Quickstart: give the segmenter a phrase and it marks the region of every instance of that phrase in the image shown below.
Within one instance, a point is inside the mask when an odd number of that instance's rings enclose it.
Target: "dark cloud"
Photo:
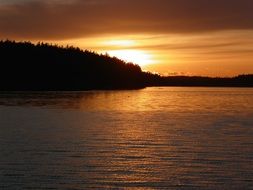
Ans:
[[[16,1],[0,4],[0,38],[31,39],[62,39],[84,37],[92,35],[115,34],[140,33],[161,33],[165,34],[172,33],[190,33],[220,30],[243,29],[253,29],[253,0],[156,0],[86,0],[64,1],[38,1],[31,1]]]

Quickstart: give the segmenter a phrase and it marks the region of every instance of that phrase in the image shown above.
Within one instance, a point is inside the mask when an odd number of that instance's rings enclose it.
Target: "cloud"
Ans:
[[[51,1],[47,0],[31,0],[13,1],[8,2],[0,1],[0,38],[23,39],[60,40],[63,39],[80,38],[94,35],[117,34],[141,34],[146,33],[150,34],[193,33],[227,30],[248,30],[253,29],[253,0],[216,0],[212,1],[208,0],[120,0],[85,0],[63,1],[55,0]]]

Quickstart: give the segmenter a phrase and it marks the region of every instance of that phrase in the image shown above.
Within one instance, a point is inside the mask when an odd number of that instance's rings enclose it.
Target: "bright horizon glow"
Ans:
[[[252,73],[253,69],[252,61],[253,57],[252,51],[253,43],[253,35],[252,31],[235,31],[228,31],[197,34],[151,35],[146,34],[110,35],[97,36],[86,38],[80,38],[61,41],[54,41],[54,43],[62,45],[71,45],[97,52],[103,54],[107,53],[111,56],[114,56],[125,61],[140,65],[143,70],[161,74],[162,75],[194,75],[218,77],[237,76],[235,75]]]
[[[139,50],[121,49],[119,50],[115,50],[107,51],[107,52],[110,56],[114,56],[118,58],[127,62],[131,62],[135,64],[137,64],[142,67],[142,66],[149,65],[154,63],[154,60],[153,60],[151,55],[145,51]]]
[[[141,46],[140,41],[138,44],[137,40],[125,38],[126,39],[120,39],[115,38],[117,39],[106,40],[101,43],[103,45],[109,48],[108,50],[103,52],[104,53],[108,53],[110,56],[115,57],[116,57],[127,62],[131,62],[135,64],[137,64],[142,67],[148,65],[152,64],[155,62],[154,61],[151,54],[147,51],[145,51],[141,49],[134,49],[137,48],[140,44]]]

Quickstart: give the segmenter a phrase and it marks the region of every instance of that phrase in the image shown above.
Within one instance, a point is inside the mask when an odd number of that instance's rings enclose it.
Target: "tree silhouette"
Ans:
[[[0,90],[7,90],[78,90],[101,89],[115,89],[140,88],[145,86],[142,76],[142,72],[140,67],[131,63],[127,63],[115,57],[110,57],[106,55],[99,54],[85,50],[85,51],[68,45],[66,48],[40,42],[35,45],[29,42],[23,42],[17,43],[13,41],[1,41],[0,44],[1,63],[0,78]]]

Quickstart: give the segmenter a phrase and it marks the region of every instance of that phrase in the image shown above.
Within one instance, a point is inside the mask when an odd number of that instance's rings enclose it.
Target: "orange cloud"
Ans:
[[[173,33],[192,33],[221,30],[240,29],[253,29],[253,13],[252,9],[253,5],[253,0],[219,0],[215,1],[205,0],[130,0],[126,1],[110,0],[78,0],[69,2],[67,1],[49,1],[45,0],[11,1],[7,3],[0,3],[0,38],[23,39],[67,39],[85,37],[93,35],[109,34],[150,33],[155,34],[160,33],[164,34]]]

